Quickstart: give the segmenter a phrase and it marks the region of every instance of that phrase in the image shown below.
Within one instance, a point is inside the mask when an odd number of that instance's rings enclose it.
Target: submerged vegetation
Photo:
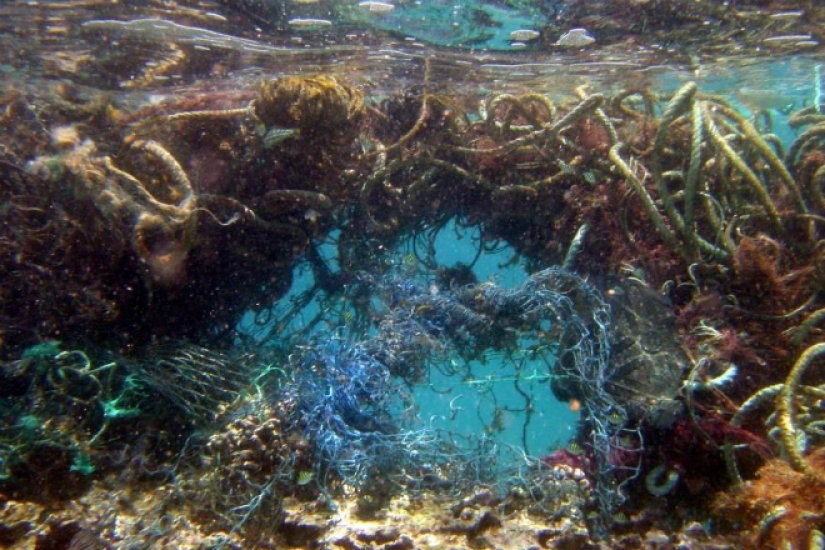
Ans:
[[[17,545],[31,533],[26,505],[60,507],[118,489],[142,495],[154,523],[115,521],[101,512],[52,524],[47,548],[113,544],[184,547],[180,533],[199,534],[215,548],[266,545],[414,548],[424,543],[383,523],[405,503],[407,514],[443,512],[437,533],[471,547],[493,546],[508,520],[525,522],[527,544],[565,547],[660,530],[729,545],[822,547],[823,535],[823,351],[825,239],[825,105],[820,94],[787,117],[796,137],[788,144],[775,133],[776,111],[745,111],[737,104],[690,81],[667,93],[640,84],[626,89],[580,85],[570,96],[511,92],[455,93],[433,76],[433,60],[421,58],[416,84],[387,92],[326,72],[190,88],[159,98],[101,92],[67,80],[4,83],[0,93],[0,358],[0,498],[6,514],[0,540]],[[478,412],[485,433],[464,442],[420,419],[413,392],[436,372],[475,387],[506,381],[524,401],[518,410],[496,404],[490,419]],[[554,397],[580,411],[581,419],[569,444],[541,457],[495,445],[507,412],[523,415],[525,434],[537,401]],[[478,255],[506,247],[533,272],[520,286],[477,280],[470,265],[441,266],[436,260],[435,237],[449,223],[479,231]],[[133,68],[133,90],[159,83],[169,68],[187,67],[186,54],[170,49],[168,62]],[[352,518],[382,527],[341,534],[329,519],[352,501]],[[280,304],[299,265],[312,272],[313,284],[286,307]],[[493,355],[509,369],[479,375]],[[255,337],[237,329],[245,316],[253,318]],[[457,395],[448,403],[451,413],[470,406]],[[311,301],[321,303],[316,315],[300,317]]]

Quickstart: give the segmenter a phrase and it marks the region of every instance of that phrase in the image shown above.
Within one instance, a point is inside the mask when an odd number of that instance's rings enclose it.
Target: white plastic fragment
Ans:
[[[563,34],[555,44],[555,45],[563,47],[582,47],[590,45],[594,43],[595,39],[590,35],[586,29],[582,28],[575,28]]]
[[[813,38],[809,33],[804,35],[800,34],[801,35],[790,35],[772,36],[764,39],[762,42],[768,44],[798,42],[809,41]]]
[[[288,21],[288,25],[298,28],[304,28],[327,27],[332,25],[331,21],[323,19],[309,18],[296,18]]]
[[[510,32],[510,36],[511,40],[522,42],[528,42],[534,40],[540,36],[540,34],[538,31],[529,29],[521,29]]]
[[[367,9],[371,13],[376,14],[380,14],[387,13],[393,10],[396,7],[390,3],[373,0],[368,0],[358,3],[359,6]]]
[[[804,11],[800,10],[795,11],[777,12],[770,15],[770,19],[797,19],[804,15]]]

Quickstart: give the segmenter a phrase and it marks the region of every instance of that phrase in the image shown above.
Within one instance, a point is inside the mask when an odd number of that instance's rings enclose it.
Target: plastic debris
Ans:
[[[555,45],[563,47],[584,47],[592,44],[595,42],[595,38],[588,34],[587,30],[583,28],[575,28],[563,34],[555,44]]]

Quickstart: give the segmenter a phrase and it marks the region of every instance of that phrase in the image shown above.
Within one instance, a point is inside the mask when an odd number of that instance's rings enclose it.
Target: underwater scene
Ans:
[[[410,550],[419,549],[823,549],[825,541],[825,5],[808,0],[4,0],[0,13],[0,548],[47,550],[236,549]]]

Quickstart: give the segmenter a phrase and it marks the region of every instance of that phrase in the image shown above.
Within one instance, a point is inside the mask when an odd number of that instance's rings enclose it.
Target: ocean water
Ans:
[[[825,9],[815,2],[684,0],[387,0],[304,0],[46,1],[8,0],[0,9],[0,545],[15,548],[820,548],[825,540],[822,380],[823,240],[825,161]]]

